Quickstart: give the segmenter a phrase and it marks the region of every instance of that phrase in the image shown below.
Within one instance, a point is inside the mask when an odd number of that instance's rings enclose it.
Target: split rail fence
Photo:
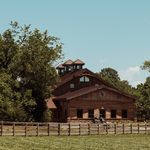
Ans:
[[[150,134],[150,123],[145,124],[141,123],[139,124],[135,123],[131,124],[97,124],[79,123],[81,124],[73,123],[39,123],[25,122],[27,123],[21,122],[2,122],[4,121],[0,122],[0,136],[52,136],[56,135],[57,136],[64,135],[68,136],[75,135],[92,135],[111,134]]]

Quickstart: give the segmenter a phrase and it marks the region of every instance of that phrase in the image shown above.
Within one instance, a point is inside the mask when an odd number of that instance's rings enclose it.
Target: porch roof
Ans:
[[[54,103],[52,98],[48,98],[50,99],[46,99],[47,103],[47,107],[51,109],[56,109],[57,108],[55,104]]]
[[[75,91],[69,92],[66,93],[66,94],[59,96],[58,96],[52,99],[57,100],[70,100],[74,98],[79,97],[86,94],[96,91],[101,89],[105,89],[118,93],[131,98],[135,100],[136,98],[130,95],[125,93],[109,87],[104,85],[100,85],[98,86],[94,86],[86,87]]]

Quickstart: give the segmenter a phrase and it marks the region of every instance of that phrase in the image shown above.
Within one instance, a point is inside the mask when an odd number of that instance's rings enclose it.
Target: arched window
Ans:
[[[85,76],[85,82],[89,82],[89,78]]]
[[[80,82],[89,82],[90,80],[87,76],[83,76],[80,78]]]

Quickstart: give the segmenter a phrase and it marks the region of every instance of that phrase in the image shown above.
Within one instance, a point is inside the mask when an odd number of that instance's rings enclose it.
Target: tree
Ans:
[[[97,73],[98,76],[109,83],[110,84],[116,88],[127,93],[131,94],[136,95],[136,89],[134,88],[130,85],[129,86],[129,82],[125,80],[121,80],[118,73],[115,69],[111,68],[107,67],[109,68],[105,68],[100,71],[102,72]]]
[[[6,82],[8,86],[5,86],[9,92],[12,96],[9,98],[12,102],[14,104],[18,102],[18,107],[19,105],[20,110],[24,111],[26,115],[28,120],[43,121],[47,120],[48,112],[46,104],[45,99],[50,96],[51,96],[51,92],[56,82],[58,77],[54,65],[55,62],[62,58],[62,45],[57,37],[49,36],[47,31],[41,32],[37,29],[31,30],[29,25],[23,27],[19,26],[17,22],[11,22],[11,28],[7,30],[2,34],[0,36],[0,70],[4,73],[10,77],[3,83],[0,79],[0,84],[5,84]],[[1,97],[5,97],[5,102],[9,102],[7,94],[0,92]],[[9,80],[16,84],[11,84],[8,82]],[[11,108],[12,108],[16,105],[12,105]]]
[[[138,116],[142,118],[149,119],[150,119],[150,77],[147,77],[146,82],[143,84],[141,84],[137,86],[138,96],[139,98],[136,104],[138,109]],[[142,67],[141,68],[145,70],[148,70],[150,73],[150,61],[145,61]]]
[[[150,61],[145,61],[142,67],[141,68],[145,70],[148,70],[150,73]]]
[[[139,93],[139,98],[136,104],[138,109],[138,116],[142,118],[149,119],[150,119],[150,77],[149,77],[145,80],[147,81],[143,84],[138,85],[137,89]]]
[[[120,78],[117,71],[111,68],[106,68],[102,69],[100,73],[97,74],[101,77],[101,78],[115,86],[117,85],[120,80]]]

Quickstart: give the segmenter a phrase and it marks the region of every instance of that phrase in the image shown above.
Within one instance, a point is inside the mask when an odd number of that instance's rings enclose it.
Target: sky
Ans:
[[[117,70],[122,80],[128,80],[131,85],[135,86],[140,83],[145,81],[146,77],[149,76],[148,72],[141,70],[140,67],[144,62],[146,60],[150,60],[150,0],[0,0],[0,31],[1,33],[9,27],[10,21],[17,21],[22,25],[27,24],[31,24],[33,28],[37,28],[43,31],[47,29],[49,34],[60,38],[60,40],[63,44],[64,60],[70,59],[75,60],[79,58],[85,62],[87,68],[95,72],[100,72],[101,69],[108,67],[115,68],[113,69]]]

